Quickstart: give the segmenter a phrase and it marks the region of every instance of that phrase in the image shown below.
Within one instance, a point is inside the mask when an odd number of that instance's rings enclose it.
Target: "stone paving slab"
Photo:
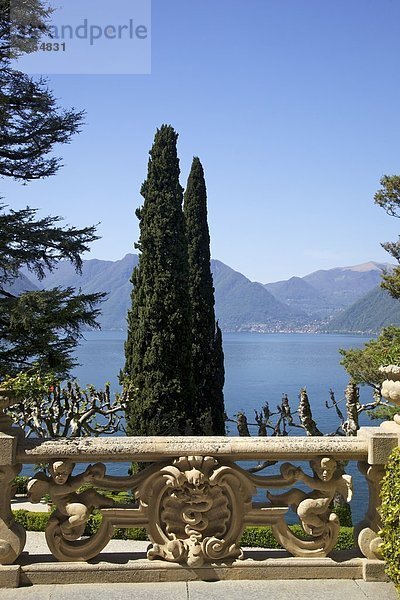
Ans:
[[[45,502],[32,503],[26,500],[26,496],[17,497],[11,499],[11,508],[14,512],[14,510],[27,510],[31,512],[50,512],[49,505]]]
[[[0,589],[0,600],[133,600],[160,600],[233,600],[242,600],[247,597],[252,600],[264,600],[268,598],[272,600],[341,600],[400,600],[392,584],[345,580],[291,580],[289,581],[236,581],[172,583],[166,582],[161,583],[113,584],[101,585],[95,584],[47,585],[40,585],[12,590]]]
[[[346,600],[400,600],[392,584],[346,580],[331,580],[305,580],[233,581],[215,582],[211,584],[204,582],[189,582],[189,600],[219,600],[223,599],[236,600],[243,600],[247,598],[251,600],[266,600],[267,598],[275,600],[342,600],[346,597]]]
[[[315,559],[304,576],[304,569],[296,571],[306,559],[282,558],[276,550],[276,557],[266,563],[257,561],[257,553],[252,550],[247,552],[253,560],[242,561],[239,569],[222,568],[218,574],[214,571],[209,573],[211,581],[199,581],[197,572],[188,573],[184,567],[170,563],[163,563],[163,568],[156,577],[150,572],[155,571],[157,561],[144,560],[148,542],[138,542],[118,540],[111,540],[105,552],[89,563],[65,563],[65,570],[49,553],[43,533],[28,531],[26,548],[19,565],[11,566],[11,572],[16,569],[29,570],[32,576],[36,570],[39,576],[36,581],[25,578],[25,587],[14,589],[0,589],[0,600],[86,600],[123,600],[134,597],[145,600],[154,600],[174,598],[178,600],[226,600],[243,600],[247,596],[252,600],[265,600],[266,596],[272,600],[344,600],[400,600],[392,583],[364,582],[361,574],[351,573],[359,558],[349,562],[347,579],[342,573],[330,576],[318,572],[328,559]],[[85,580],[87,567],[91,568],[93,577]],[[114,577],[120,571],[119,575],[107,582],[106,571]],[[272,573],[280,562],[281,573]],[[52,576],[58,571],[59,576],[53,581]],[[131,561],[133,551],[137,560]],[[119,579],[122,570],[126,575]],[[167,580],[172,574],[176,579]],[[282,579],[288,576],[294,579]],[[338,576],[342,579],[331,579]],[[46,578],[40,579],[45,574]]]

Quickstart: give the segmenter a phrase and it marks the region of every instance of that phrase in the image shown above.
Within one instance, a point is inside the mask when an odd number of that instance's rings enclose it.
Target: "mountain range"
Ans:
[[[379,287],[382,271],[392,268],[389,264],[369,262],[354,266],[320,270],[303,277],[293,277],[287,280],[263,284],[251,281],[219,260],[211,260],[215,291],[216,314],[222,329],[229,331],[293,332],[297,331],[312,332],[316,331],[339,332],[376,333],[382,326],[390,324],[400,325],[400,304]],[[63,261],[41,281],[26,269],[8,290],[18,294],[23,290],[46,289],[58,286],[79,288],[84,294],[103,290],[109,294],[101,306],[102,313],[99,320],[101,327],[106,330],[125,329],[127,312],[130,305],[131,277],[132,271],[138,262],[138,255],[128,254],[117,262],[94,259],[84,261],[81,275],[77,274],[71,264]]]

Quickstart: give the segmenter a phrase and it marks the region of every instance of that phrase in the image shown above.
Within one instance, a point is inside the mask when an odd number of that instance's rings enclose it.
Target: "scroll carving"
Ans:
[[[232,462],[211,457],[195,455],[153,464],[138,474],[127,477],[106,477],[104,464],[91,465],[80,475],[73,476],[74,463],[69,460],[52,460],[49,470],[50,477],[42,472],[29,482],[28,487],[32,501],[39,501],[45,493],[49,494],[56,508],[46,530],[46,539],[50,549],[58,560],[88,560],[98,554],[110,540],[115,527],[146,527],[152,544],[147,554],[149,559],[161,559],[198,568],[205,563],[224,562],[243,557],[239,542],[244,526],[252,524],[268,524],[283,547],[296,556],[326,556],[334,546],[339,532],[339,523],[336,515],[331,512],[330,504],[337,491],[349,502],[352,492],[351,476],[342,474],[333,458],[321,456],[311,461],[312,477],[290,463],[283,463],[280,474],[262,477],[250,474]],[[131,505],[119,505],[92,488],[80,492],[79,488],[86,483],[106,489],[130,489],[135,493],[136,503]],[[300,480],[313,490],[308,493],[295,487],[284,493],[274,494],[267,492],[268,504],[251,502],[257,487],[268,489],[291,487]],[[296,511],[308,539],[301,539],[290,530],[285,520],[285,516],[290,506]],[[89,538],[81,538],[91,513],[96,508],[101,509],[102,523],[97,533]]]
[[[11,509],[11,491],[13,479],[20,472],[21,466],[19,465],[11,466],[0,466],[0,564],[6,565],[11,564],[16,560],[21,553],[25,545],[26,539],[26,534],[24,528],[15,521]]]
[[[241,469],[234,464],[220,464],[219,461],[209,456],[188,456],[174,460],[172,465],[166,466],[149,478],[140,490],[140,501],[148,506],[148,529],[153,545],[148,552],[148,559],[162,558],[168,561],[185,563],[192,567],[198,567],[207,562],[238,558],[242,556],[242,551],[238,545],[243,529],[243,518],[245,513],[251,510],[252,497],[256,489]]]
[[[378,510],[381,503],[380,493],[381,487],[381,481],[384,475],[385,470],[383,465],[376,465],[372,466],[364,462],[360,462],[358,465],[360,471],[366,479],[369,491],[369,505],[364,519],[356,526],[354,534],[360,549],[364,556],[369,559],[383,559],[380,548],[382,541],[378,533],[381,528],[381,521]]]
[[[288,463],[282,464],[281,471],[283,478],[301,481],[313,490],[310,494],[296,488],[282,494],[275,495],[267,492],[268,498],[272,506],[289,506],[297,513],[304,531],[311,539],[305,540],[300,538],[291,532],[283,520],[271,526],[274,534],[283,546],[294,555],[303,557],[312,556],[325,556],[331,551],[335,544],[339,533],[340,525],[337,515],[329,509],[335,493],[339,492],[346,501],[350,501],[352,496],[352,476],[340,473],[337,468],[337,462],[333,458],[320,456],[310,462],[313,473],[313,478],[308,475],[300,468]]]
[[[75,465],[71,460],[53,460],[49,466],[50,478],[41,472],[28,483],[28,492],[32,502],[39,502],[43,495],[48,494],[56,508],[49,521],[46,531],[46,540],[51,551],[60,560],[81,560],[90,558],[101,550],[98,543],[93,544],[93,539],[89,545],[93,547],[95,553],[91,556],[87,551],[82,554],[79,546],[85,546],[86,542],[80,542],[74,546],[70,544],[80,538],[84,532],[85,526],[94,508],[105,508],[114,506],[114,501],[90,488],[80,492],[76,491],[84,484],[104,478],[106,467],[100,463],[89,465],[84,473],[75,476],[71,475]],[[104,539],[108,543],[112,533],[112,527]],[[67,549],[74,549],[78,552],[72,552],[72,557]]]

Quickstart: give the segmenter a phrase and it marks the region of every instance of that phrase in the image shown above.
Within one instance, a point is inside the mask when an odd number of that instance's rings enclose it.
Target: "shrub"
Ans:
[[[28,531],[45,531],[48,521],[50,517],[50,513],[42,512],[33,512],[22,509],[13,511],[15,520],[19,523]]]
[[[381,548],[383,556],[386,561],[386,572],[400,592],[400,446],[393,450],[388,462],[385,475],[382,481],[382,488],[381,493],[382,503],[380,511],[383,525],[380,535],[383,541]]]
[[[15,489],[15,494],[27,494],[27,484],[30,478],[31,477],[25,476],[18,476],[14,478],[13,483],[13,489]]]
[[[278,549],[283,547],[273,538],[271,527],[247,527],[244,532],[239,545],[246,547],[258,547]],[[341,527],[336,545],[335,545],[334,550],[345,550],[354,548],[353,529],[352,527]],[[291,531],[300,537],[305,538],[307,537],[300,525],[296,524],[290,526]]]
[[[336,504],[332,507],[332,511],[338,516],[340,524],[343,527],[351,528],[353,524],[352,519],[351,507],[349,503],[345,502],[347,503],[341,504]]]
[[[283,547],[274,538],[270,527],[258,527],[247,527],[244,532],[240,541],[240,545],[244,547],[255,547],[279,549]],[[36,513],[23,510],[15,510],[14,514],[16,521],[20,523],[27,531],[45,531],[46,526],[51,513]],[[148,541],[148,536],[145,528],[116,528],[113,535],[113,539],[144,541]],[[337,543],[334,550],[340,550],[350,549],[354,547],[353,534],[353,528],[347,527],[341,527]],[[84,534],[89,536],[95,534],[98,530],[101,524],[101,515],[98,511],[90,516],[85,528]],[[290,528],[295,534],[301,537],[306,537],[300,525],[291,525]]]

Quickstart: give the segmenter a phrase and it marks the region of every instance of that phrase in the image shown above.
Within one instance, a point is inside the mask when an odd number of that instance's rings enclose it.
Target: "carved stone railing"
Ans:
[[[151,544],[146,557],[197,567],[208,564],[228,563],[243,556],[239,541],[246,525],[269,525],[275,537],[288,552],[297,557],[326,557],[336,544],[340,525],[338,518],[331,510],[333,497],[338,493],[348,502],[353,494],[351,477],[344,472],[343,461],[357,461],[369,487],[369,503],[364,520],[356,527],[356,538],[363,556],[372,560],[379,559],[379,500],[380,483],[389,454],[400,442],[400,425],[385,423],[378,428],[362,428],[356,437],[311,437],[259,438],[213,437],[82,438],[49,440],[25,440],[19,431],[9,426],[0,435],[0,564],[13,564],[24,549],[26,533],[15,521],[10,507],[12,482],[23,464],[49,464],[49,475],[40,472],[29,483],[28,489],[33,503],[47,493],[55,506],[46,530],[46,541],[53,555],[60,561],[86,561],[94,557],[107,545],[116,527],[146,527]],[[102,462],[148,462],[149,466],[137,474],[124,477],[109,476]],[[236,462],[252,460],[284,461],[279,468],[272,466],[276,473],[263,476],[249,473]],[[92,537],[82,537],[86,522],[96,507],[102,513],[102,524]],[[132,504],[117,504],[95,488],[103,490],[132,490]],[[296,536],[287,525],[286,517],[290,507],[296,511],[306,538]],[[82,474],[73,475],[75,464],[93,462]],[[253,502],[257,489],[265,490],[265,502]],[[309,473],[292,463],[309,461]]]

